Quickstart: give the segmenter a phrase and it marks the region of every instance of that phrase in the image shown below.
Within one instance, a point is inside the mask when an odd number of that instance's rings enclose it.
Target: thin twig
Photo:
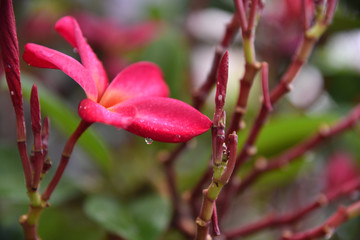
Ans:
[[[76,143],[79,138],[84,132],[92,123],[87,122],[83,120],[82,119],[80,123],[78,126],[72,135],[71,135],[66,144],[63,151],[60,162],[55,174],[47,187],[43,193],[41,197],[41,199],[45,202],[47,202],[51,196],[52,193],[56,187],[59,182],[71,156],[73,149]]]
[[[16,31],[15,19],[13,9],[13,4],[11,0],[2,0],[0,6],[0,43],[3,66],[4,66],[7,83],[14,110],[15,110],[17,127],[17,143],[22,163],[27,190],[30,191],[31,187],[32,178],[30,162],[28,157],[26,143],[26,134],[22,93],[20,76],[19,53],[18,43]]]
[[[327,125],[322,125],[319,130],[317,134],[309,138],[293,147],[276,157],[266,162],[266,164],[262,164],[261,167],[255,167],[252,172],[247,175],[236,188],[236,193],[239,194],[256,181],[260,177],[265,173],[273,170],[278,169],[288,164],[305,153],[309,150],[321,144],[325,141],[336,135],[341,133],[355,126],[357,122],[360,118],[360,104],[351,111],[351,112],[338,123],[332,127],[330,127]]]
[[[331,216],[321,225],[312,229],[294,234],[290,233],[292,232],[286,231],[283,235],[282,240],[310,240],[327,236],[330,237],[334,233],[335,229],[348,220],[355,217],[360,215],[360,200],[347,207],[340,206],[336,212]]]
[[[300,220],[317,209],[326,205],[340,197],[350,194],[357,190],[360,190],[360,178],[356,178],[358,179],[351,180],[345,183],[338,188],[326,193],[319,194],[315,201],[312,202],[300,209],[285,215],[279,216],[271,214],[255,222],[239,228],[227,231],[224,235],[225,235],[227,239],[230,239],[238,237],[243,237],[248,235],[253,234],[266,229],[284,225],[288,225]]]

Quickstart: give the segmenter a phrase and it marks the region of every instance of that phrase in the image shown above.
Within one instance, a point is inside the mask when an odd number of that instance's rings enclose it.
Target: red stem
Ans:
[[[258,0],[252,0],[251,5],[251,7],[249,13],[249,20],[247,28],[248,31],[252,31],[254,29],[255,25],[256,16],[258,4]]]
[[[52,193],[56,187],[59,182],[66,167],[74,147],[76,143],[79,138],[84,132],[92,123],[87,122],[83,120],[82,120],[74,132],[70,137],[67,142],[64,148],[61,158],[60,163],[57,169],[55,174],[46,189],[43,193],[41,197],[43,201],[47,202],[50,198]]]
[[[20,155],[24,172],[26,185],[28,191],[31,190],[31,167],[26,148],[26,133],[23,106],[23,102],[20,77],[19,52],[16,30],[15,19],[13,9],[13,5],[11,0],[2,0],[0,6],[0,43],[2,59],[10,95],[16,115],[17,129],[17,138],[18,148]]]
[[[43,152],[41,132],[41,116],[39,98],[37,88],[38,87],[34,84],[32,88],[30,101],[31,113],[31,122],[32,130],[34,138],[34,152],[33,165],[34,169],[33,170],[34,172],[32,186],[32,190],[35,191],[38,189],[38,184],[39,186],[42,171],[44,162],[44,157]]]
[[[323,237],[326,236],[331,236],[335,229],[343,223],[349,219],[349,215],[350,215],[353,209],[359,209],[360,207],[360,201],[357,202],[347,207],[341,206],[340,206],[336,212],[336,213],[331,216],[320,226],[314,228],[307,231],[302,232],[295,234],[290,233],[292,232],[287,232],[283,236],[282,240],[310,240]]]
[[[308,6],[307,0],[302,0],[301,3],[302,10],[302,14],[303,20],[302,18],[303,26],[303,30],[304,32],[308,30],[310,25],[308,11],[307,12]]]
[[[331,24],[331,22],[333,18],[333,17],[336,9],[337,3],[339,1],[335,0],[328,0],[327,3],[326,9],[327,8],[324,20],[327,25]]]
[[[193,93],[193,106],[197,109],[201,109],[206,99],[216,82],[218,68],[222,57],[232,42],[235,36],[238,31],[239,23],[237,18],[235,14],[232,19],[231,22],[226,25],[226,29],[220,44],[216,48],[211,68],[209,73],[204,83],[198,90]]]
[[[238,17],[241,29],[244,31],[248,29],[248,26],[246,14],[243,2],[242,0],[234,0]]]
[[[309,150],[319,145],[325,141],[338,134],[353,127],[360,118],[360,103],[352,112],[341,121],[337,124],[330,128],[326,125],[322,128],[320,128],[319,132],[315,135],[291,148],[282,154],[268,161],[267,160],[268,164],[264,165],[255,169],[243,179],[243,181],[237,186],[236,190],[237,194],[242,192],[253,183],[266,172],[281,168],[290,162],[302,155]]]
[[[167,184],[173,206],[174,212],[172,219],[172,224],[175,225],[179,224],[177,222],[181,212],[180,196],[177,190],[175,169],[173,165],[175,160],[179,155],[186,147],[187,143],[185,142],[178,145],[164,162],[163,164],[165,168],[165,172],[167,179]]]
[[[268,64],[265,62],[264,61],[261,65],[262,72],[261,73],[262,86],[263,96],[263,101],[265,102],[265,106],[266,106],[268,111],[271,111],[272,109],[271,100],[270,100],[268,84]]]
[[[302,41],[298,47],[298,49],[290,65],[285,73],[281,79],[279,84],[271,91],[270,96],[271,104],[273,105],[286,93],[291,90],[291,83],[302,67],[307,60],[313,48],[317,38],[310,37],[305,34]],[[254,146],[256,140],[268,116],[269,112],[265,104],[262,104],[260,111],[257,116],[246,141],[240,153],[237,158],[237,162],[234,171],[237,171],[249,157],[256,153],[256,149]],[[229,201],[235,193],[236,189],[238,189],[238,182],[234,177],[232,182],[226,186],[226,192],[227,198],[223,200],[222,204],[226,208],[221,212],[225,214],[227,206],[229,206],[228,200]],[[329,8],[328,11],[332,11]],[[333,16],[330,13],[329,16]],[[254,176],[251,178],[255,178]]]
[[[319,194],[316,200],[312,202],[306,206],[298,210],[288,214],[282,216],[278,216],[271,214],[258,221],[255,222],[237,229],[231,230],[225,233],[226,238],[230,239],[238,237],[243,237],[260,231],[269,228],[271,228],[283,225],[288,225],[300,220],[307,215],[313,212],[317,209],[324,206],[330,202],[342,196],[350,194],[355,191],[360,189],[360,178],[355,179],[345,183],[339,188],[323,194]]]

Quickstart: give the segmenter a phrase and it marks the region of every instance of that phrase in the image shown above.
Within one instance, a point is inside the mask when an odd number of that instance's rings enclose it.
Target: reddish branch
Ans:
[[[31,110],[31,122],[32,130],[34,138],[34,147],[33,153],[34,151],[33,166],[33,175],[32,190],[35,191],[37,190],[40,182],[42,170],[43,170],[44,160],[42,141],[41,130],[41,116],[39,98],[38,94],[37,87],[38,86],[34,85],[31,92],[30,104]]]
[[[309,150],[319,145],[330,138],[351,128],[356,124],[360,117],[360,103],[352,112],[341,121],[337,124],[332,127],[325,125],[319,129],[317,134],[302,142],[290,149],[286,151],[282,154],[268,161],[265,160],[264,164],[260,164],[256,165],[253,171],[246,177],[240,183],[235,190],[238,194],[242,192],[253,183],[266,172],[278,169],[288,164],[295,159],[299,157],[305,153]]]
[[[334,232],[336,228],[348,220],[352,218],[360,215],[360,201],[359,201],[347,207],[340,206],[336,212],[336,213],[329,217],[322,225],[304,232],[293,234],[290,232],[285,232],[283,235],[282,240],[310,240],[327,236],[331,236]]]
[[[255,76],[260,68],[262,66],[257,62],[255,58],[254,35],[256,14],[258,7],[258,1],[253,1],[250,7],[249,12],[249,18],[246,14],[246,10],[242,1],[240,0],[235,0],[236,10],[233,20],[238,19],[237,21],[241,28],[242,32],[244,55],[246,60],[244,76],[240,80],[240,89],[237,102],[232,117],[229,128],[226,132],[225,137],[226,139],[232,132],[236,132],[241,129],[245,127],[245,123],[241,120],[245,113],[249,95]],[[195,199],[200,195],[198,195],[203,186],[209,179],[211,175],[211,168],[209,168],[198,183],[196,187],[192,190],[191,200],[195,206]]]
[[[43,193],[41,197],[41,198],[44,202],[48,201],[52,193],[56,187],[59,182],[66,167],[74,147],[78,139],[91,124],[91,123],[82,120],[77,128],[72,135],[71,135],[66,144],[63,151],[60,162],[55,174],[44,192]]]
[[[292,61],[290,65],[283,75],[278,85],[270,92],[270,103],[273,105],[284,95],[291,90],[291,84],[297,74],[308,59],[311,52],[316,42],[326,29],[331,21],[324,21],[325,17],[332,18],[334,11],[332,6],[336,5],[337,0],[329,0],[327,3],[329,7],[323,18],[319,18],[312,27],[305,32],[302,41],[299,45]],[[249,157],[253,156],[256,152],[255,142],[270,112],[264,100],[261,108],[256,118],[244,145],[237,158],[235,169],[234,171],[237,171]],[[238,179],[234,178],[226,187],[225,192],[226,198],[222,199],[221,203],[224,208],[221,215],[224,215],[228,208],[230,199],[232,199],[238,188]]]
[[[214,169],[212,181],[208,188],[203,191],[203,199],[201,209],[196,221],[197,227],[195,239],[200,240],[204,240],[209,239],[209,227],[212,219],[213,225],[216,233],[220,232],[217,226],[216,200],[222,188],[228,181],[234,169],[237,149],[237,135],[234,133],[230,135],[225,147],[224,148],[225,134],[225,112],[223,109],[225,103],[226,91],[228,76],[228,69],[229,59],[228,52],[226,52],[221,61],[219,68],[217,82],[217,88],[215,98],[215,110],[212,127],[213,157],[213,169]]]
[[[272,109],[271,100],[270,100],[268,84],[268,64],[265,62],[264,61],[261,65],[261,80],[262,84],[263,100],[266,107],[268,111],[271,111]]]
[[[236,155],[237,147],[237,135],[234,133],[229,136],[227,147],[228,147],[227,155],[226,159],[224,163],[226,167],[223,173],[219,177],[215,177],[216,173],[214,170],[214,175],[211,183],[208,188],[203,191],[203,200],[199,216],[196,218],[197,229],[195,237],[196,240],[204,240],[211,239],[209,233],[209,229],[214,209],[214,205],[216,204],[216,200],[220,192],[223,187],[228,181],[233,171],[233,168],[235,164]]]
[[[207,97],[214,86],[216,82],[217,73],[221,58],[234,40],[235,36],[239,29],[239,24],[237,16],[236,17],[235,13],[231,20],[226,26],[225,32],[222,38],[221,42],[216,48],[211,68],[209,73],[206,79],[200,88],[193,93],[193,105],[195,108],[200,110],[203,106]],[[178,145],[168,157],[168,158],[164,160],[165,171],[167,178],[168,186],[175,211],[173,218],[173,220],[176,219],[179,214],[180,208],[180,200],[179,195],[176,188],[175,173],[173,167],[173,163],[181,153],[186,147],[187,143],[182,143]],[[201,191],[201,185],[198,191]],[[212,174],[209,172],[209,176]]]
[[[300,209],[291,213],[282,216],[278,216],[274,214],[271,214],[258,221],[242,227],[226,232],[225,235],[227,239],[232,239],[238,237],[243,237],[266,229],[284,225],[288,225],[293,223],[302,219],[307,215],[313,212],[317,209],[326,205],[330,202],[338,198],[352,193],[357,190],[360,190],[360,178],[358,178],[353,180],[349,181],[344,184],[339,188],[329,192],[321,194],[319,194],[315,201]]]
[[[255,77],[257,73],[261,66],[256,60],[255,55],[254,36],[255,26],[255,22],[258,5],[258,1],[252,1],[249,11],[249,17],[247,18],[246,14],[246,10],[242,0],[235,0],[236,9],[242,32],[243,46],[245,58],[246,62],[244,75],[240,81],[240,90],[237,101],[228,130],[226,136],[234,131],[236,132],[244,127],[245,125],[242,121],[243,116],[246,112],[249,94]]]
[[[193,106],[197,109],[201,109],[211,89],[215,86],[218,68],[221,58],[229,47],[238,31],[239,27],[239,22],[237,17],[234,13],[231,22],[226,25],[226,29],[220,44],[216,48],[211,68],[209,73],[205,81],[200,88],[193,93]]]
[[[13,5],[11,0],[2,0],[0,4],[0,43],[2,60],[5,71],[6,79],[16,116],[17,128],[17,140],[18,148],[22,162],[23,169],[25,177],[26,186],[29,191],[31,188],[31,168],[26,146],[26,133],[23,106],[23,102],[21,84],[20,75],[18,42],[17,38],[15,20],[13,9]]]
[[[272,90],[270,96],[271,104],[273,105],[284,95],[291,90],[291,83],[308,59],[317,40],[321,36],[314,36],[311,32],[310,28],[309,31],[305,32],[302,41],[298,47],[298,49],[290,65],[280,80],[279,84]],[[261,109],[259,113],[251,130],[247,140],[241,152],[238,157],[237,162],[236,170],[248,159],[249,155],[249,150],[254,144],[260,131],[268,116],[269,112],[264,104],[263,104]],[[336,6],[336,0],[328,1],[328,6],[327,11],[325,16],[332,18],[334,9],[331,7]],[[330,22],[328,19],[324,23],[321,19],[320,22],[325,31]]]

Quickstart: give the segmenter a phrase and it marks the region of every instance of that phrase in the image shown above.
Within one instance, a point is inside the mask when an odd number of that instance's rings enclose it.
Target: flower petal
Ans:
[[[119,73],[111,83],[103,95],[100,101],[100,104],[106,107],[109,107],[117,104],[125,100],[137,97],[146,97],[150,96],[159,97],[166,97],[169,95],[169,91],[168,87],[163,78],[162,72],[160,68],[156,65],[152,63],[148,62],[139,62],[129,66]]]
[[[88,98],[97,101],[97,91],[95,83],[93,82],[89,71],[82,66],[79,62],[71,57],[52,49],[42,46],[35,44],[30,43],[25,45],[25,51],[23,55],[23,58],[29,65],[42,68],[46,68],[59,69],[72,78],[82,87],[86,94]]]
[[[210,119],[191,106],[181,101],[175,99],[160,97],[146,97],[142,98],[135,98],[109,108],[109,110],[117,112],[122,112],[124,108],[131,106],[136,107],[136,115],[132,122],[129,126],[124,128],[126,130],[135,134],[146,138],[150,138],[156,141],[176,143],[174,142],[185,142],[192,138],[205,132],[211,127],[211,123]]]
[[[132,121],[136,113],[136,109],[132,106],[124,106],[121,112],[114,112],[110,111],[104,107],[97,103],[89,99],[85,99],[80,102],[78,109],[78,112],[81,118],[88,122],[99,122],[107,124],[112,125],[118,128],[124,128],[128,126]]]
[[[108,79],[106,73],[102,64],[97,57],[85,39],[79,26],[77,21],[73,17],[67,16],[57,21],[55,28],[63,37],[67,41],[76,49],[78,50],[82,62],[85,67],[90,71],[93,78],[96,84],[98,90],[98,94],[99,98],[100,98],[108,85]]]

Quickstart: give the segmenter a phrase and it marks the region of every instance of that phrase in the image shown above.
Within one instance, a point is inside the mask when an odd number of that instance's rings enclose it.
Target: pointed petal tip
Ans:
[[[136,98],[125,102],[114,107],[114,111],[121,111],[121,108],[125,106],[134,106],[137,112],[132,124],[124,129],[144,138],[150,138],[156,141],[172,143],[186,142],[192,138],[206,132],[211,127],[212,123],[210,119],[191,106],[185,103],[175,99],[160,97],[145,97],[143,98]]]
[[[58,33],[64,37],[66,41],[67,41],[74,47],[76,47],[76,40],[74,35],[72,34],[68,34],[68,29],[72,29],[74,28],[74,24],[76,24],[76,19],[70,16],[65,16],[61,18],[55,23],[55,29]]]

